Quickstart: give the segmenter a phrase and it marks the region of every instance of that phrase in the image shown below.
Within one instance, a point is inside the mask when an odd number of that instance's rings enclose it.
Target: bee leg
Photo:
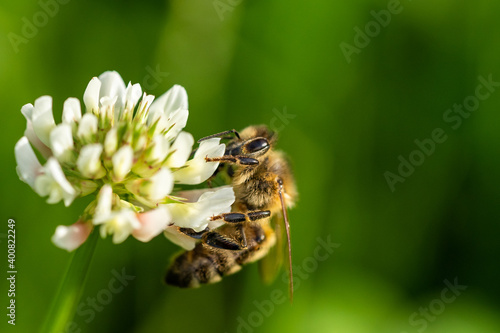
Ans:
[[[229,250],[239,250],[247,248],[247,243],[242,224],[236,224],[237,231],[237,235],[239,239],[235,239],[222,235],[216,231],[211,231],[207,228],[200,232],[196,232],[190,228],[182,228],[178,227],[178,230],[186,235],[195,239],[201,240],[208,245],[214,247]]]
[[[205,157],[205,161],[208,162],[213,162],[230,163],[249,166],[259,164],[259,161],[256,159],[248,157],[236,155],[237,156],[229,155],[223,155],[225,156],[209,158],[211,157]]]
[[[205,232],[202,236],[202,241],[206,244],[213,247],[228,250],[242,250],[247,248],[247,239],[244,230],[244,223],[252,222],[261,219],[270,217],[270,211],[250,211],[246,213],[226,213],[210,217],[212,221],[219,220],[234,224],[236,231],[235,237],[230,237],[220,234],[217,230]]]
[[[205,229],[199,232],[197,232],[190,228],[180,228],[179,226],[178,230],[183,233],[195,239],[201,239],[204,233],[205,234],[209,230],[208,227]]]
[[[237,225],[237,238],[229,237],[222,234],[216,231],[210,231],[204,234],[202,238],[202,241],[209,246],[221,249],[228,250],[242,250],[247,247],[247,243],[242,224]]]
[[[243,224],[239,223],[241,224],[236,224],[236,225],[238,232],[237,234],[240,236],[240,240],[243,247],[243,248],[247,248],[247,241],[245,231],[243,227]]]
[[[225,213],[210,217],[211,221],[220,220],[231,223],[235,223],[255,221],[261,219],[265,218],[270,217],[270,210],[264,211],[252,211],[245,213]]]

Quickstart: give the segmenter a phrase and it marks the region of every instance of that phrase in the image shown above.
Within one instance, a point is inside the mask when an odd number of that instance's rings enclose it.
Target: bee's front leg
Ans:
[[[210,221],[222,220],[230,223],[249,222],[254,221],[265,218],[270,217],[271,214],[269,210],[264,211],[250,211],[246,213],[225,213],[210,217]]]
[[[214,162],[229,163],[246,166],[257,165],[260,163],[257,159],[238,155],[235,156],[231,155],[223,155],[225,156],[209,158],[211,157],[205,157],[205,161],[208,162]]]

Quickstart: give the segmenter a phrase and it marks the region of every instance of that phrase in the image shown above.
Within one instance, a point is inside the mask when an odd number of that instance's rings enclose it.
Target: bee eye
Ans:
[[[269,143],[266,139],[262,138],[258,138],[258,139],[253,140],[245,145],[245,150],[249,153],[264,152],[268,150],[269,148]]]

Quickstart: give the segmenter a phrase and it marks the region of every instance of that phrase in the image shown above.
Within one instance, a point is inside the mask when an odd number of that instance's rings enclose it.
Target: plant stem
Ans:
[[[74,252],[70,260],[70,263],[66,271],[55,298],[51,306],[50,311],[42,328],[41,333],[57,333],[64,332],[68,329],[68,325],[73,318],[79,301],[83,291],[88,274],[89,268],[97,242],[98,237],[98,233],[95,229],[89,236],[87,240]]]

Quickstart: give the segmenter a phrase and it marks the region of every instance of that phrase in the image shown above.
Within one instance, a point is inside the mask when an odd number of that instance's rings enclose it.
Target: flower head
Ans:
[[[143,93],[140,84],[125,84],[118,72],[109,71],[91,79],[84,93],[82,106],[77,98],[68,98],[64,103],[61,124],[56,124],[52,111],[52,99],[49,95],[38,98],[34,104],[27,104],[20,109],[27,121],[25,135],[16,143],[15,152],[19,178],[50,203],[63,202],[68,207],[76,198],[95,193],[97,198],[89,204],[78,221],[72,226],[58,226],[52,240],[58,246],[71,251],[85,241],[92,228],[99,227],[101,236],[112,235],[113,242],[120,243],[130,235],[142,241],[148,241],[173,224],[198,230],[205,228],[211,215],[227,211],[235,199],[232,189],[226,188],[204,194],[195,202],[187,202],[173,192],[176,184],[200,184],[210,177],[218,166],[218,162],[205,162],[205,156],[218,157],[224,154],[225,146],[216,139],[207,140],[201,143],[193,158],[189,160],[194,142],[192,135],[183,131],[189,114],[187,95],[184,88],[177,85],[155,100],[154,96]],[[36,148],[45,161],[41,164],[32,147]]]

